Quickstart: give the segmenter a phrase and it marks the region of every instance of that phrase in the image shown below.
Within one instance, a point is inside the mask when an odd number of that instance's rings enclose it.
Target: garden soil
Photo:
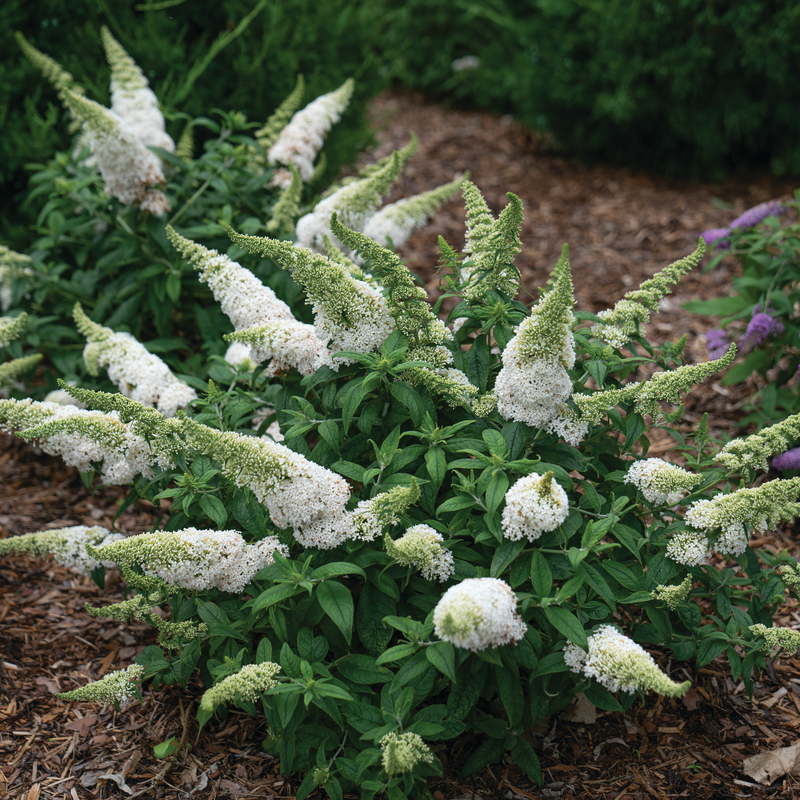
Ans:
[[[266,723],[235,712],[206,726],[199,738],[195,716],[202,686],[144,692],[144,701],[117,712],[110,706],[65,704],[54,696],[129,664],[154,638],[148,626],[90,618],[83,604],[103,605],[123,599],[117,575],[109,571],[105,591],[48,560],[10,556],[0,559],[0,795],[21,800],[44,798],[292,798],[300,781],[280,774],[277,761],[261,752]],[[409,130],[417,133],[421,145],[390,200],[432,188],[468,170],[496,213],[503,207],[507,190],[519,195],[527,209],[518,264],[525,288],[535,297],[565,243],[569,243],[578,308],[598,312],[665,265],[690,253],[701,230],[722,225],[757,202],[790,195],[794,185],[762,173],[738,174],[718,186],[683,183],[602,165],[586,166],[564,159],[510,120],[478,112],[443,109],[413,94],[387,93],[371,105],[380,143],[372,155],[379,157],[406,142]],[[694,686],[683,700],[649,697],[624,715],[600,711],[581,701],[525,733],[540,755],[545,783],[541,790],[511,763],[497,762],[471,777],[459,778],[459,769],[480,739],[467,737],[436,749],[446,776],[429,784],[434,800],[514,800],[540,798],[623,800],[800,798],[798,777],[784,776],[765,788],[743,773],[744,758],[800,742],[800,659],[784,658],[768,663],[751,699],[718,660],[698,671],[655,651],[658,662],[677,679],[690,678]],[[155,508],[125,509],[125,491],[111,487],[87,491],[76,471],[22,442],[3,435],[0,439],[0,537],[79,524],[108,526],[119,508],[124,508],[116,523],[123,532],[141,532],[158,523]],[[686,333],[688,361],[705,360],[704,333],[715,321],[690,315],[680,305],[690,299],[728,294],[736,262],[729,260],[710,273],[687,276],[653,321],[650,332],[655,339],[675,341]],[[408,241],[401,254],[434,294],[438,286],[436,235],[459,247],[464,236],[462,207],[456,198]],[[712,380],[688,401],[683,424],[689,430],[707,410],[713,431],[731,434],[757,384],[728,388]],[[756,544],[800,556],[794,529],[763,536]],[[152,747],[172,737],[183,744],[176,756],[158,761]],[[790,599],[775,623],[800,627],[800,608]],[[673,440],[655,437],[651,455],[669,452]]]

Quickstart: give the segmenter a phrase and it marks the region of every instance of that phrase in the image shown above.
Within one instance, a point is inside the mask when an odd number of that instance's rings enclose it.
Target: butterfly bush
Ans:
[[[754,480],[796,443],[800,430],[794,416],[724,445],[712,437],[706,417],[691,434],[681,422],[682,402],[693,387],[730,367],[737,347],[717,347],[713,361],[691,362],[687,338],[653,347],[645,326],[673,285],[703,257],[704,245],[660,272],[599,317],[576,308],[567,248],[531,307],[518,298],[523,204],[514,194],[496,216],[475,185],[461,178],[427,196],[377,210],[412,148],[392,154],[307,207],[298,189],[317,155],[311,134],[279,163],[291,176],[275,226],[220,225],[232,243],[205,247],[188,226],[164,225],[162,247],[170,245],[225,315],[214,357],[222,378],[203,383],[187,371],[185,385],[138,341],[75,310],[91,370],[106,369],[118,393],[60,383],[61,401],[0,400],[0,426],[108,482],[124,483],[161,512],[160,528],[123,538],[100,530],[67,546],[66,531],[0,539],[0,553],[48,553],[89,570],[118,567],[130,592],[122,602],[89,609],[98,618],[150,623],[159,639],[137,657],[138,670],[77,690],[73,698],[99,702],[128,699],[143,676],[152,688],[187,683],[197,669],[206,687],[197,715],[200,727],[231,708],[266,719],[265,751],[279,759],[282,774],[304,774],[296,795],[323,788],[334,798],[358,789],[365,800],[425,796],[427,781],[442,772],[433,752],[442,742],[463,736],[471,769],[504,756],[541,783],[540,761],[525,732],[563,709],[579,691],[602,709],[623,713],[643,694],[683,697],[691,682],[674,680],[678,662],[690,662],[687,672],[727,656],[733,678],[751,690],[773,649],[795,650],[798,633],[773,627],[772,619],[788,592],[800,593],[800,567],[786,552],[773,552],[753,537],[792,521],[800,507],[800,479]],[[434,305],[393,248],[411,224],[460,187],[466,208],[465,248],[439,241],[443,301]],[[297,90],[255,138],[263,152],[272,151],[300,102]],[[330,97],[299,120],[319,132],[336,113]],[[649,456],[653,436],[674,438],[674,453]],[[254,158],[251,175],[269,186],[271,165]],[[176,309],[182,337],[191,336]],[[23,323],[3,322],[0,333]]]

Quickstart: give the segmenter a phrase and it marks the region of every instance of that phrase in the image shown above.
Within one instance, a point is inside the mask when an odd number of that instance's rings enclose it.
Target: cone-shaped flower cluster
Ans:
[[[233,242],[252,253],[271,258],[291,273],[294,280],[304,288],[309,303],[313,305],[316,335],[332,354],[339,351],[376,352],[395,327],[383,295],[370,284],[353,278],[346,266],[305,248],[292,246],[287,242],[265,237],[245,236],[229,231]],[[333,363],[352,363],[352,359],[338,358]]]
[[[757,433],[744,438],[734,439],[726,444],[717,456],[717,460],[730,470],[742,471],[748,468],[753,469],[767,470],[769,467],[767,459],[777,453],[782,453],[800,438],[800,414],[795,414],[782,421],[764,428]]]
[[[503,366],[496,380],[495,389],[498,399],[498,411],[504,419],[522,422],[537,428],[551,428],[550,422],[564,413],[564,405],[572,390],[572,382],[567,372],[575,363],[574,339],[571,328],[574,319],[572,309],[574,302],[566,245],[553,272],[552,287],[532,309],[531,314],[522,324],[503,352]]]
[[[705,561],[710,555],[709,539],[706,535],[693,531],[680,531],[671,538],[667,546],[666,553],[667,557],[678,563],[687,566],[697,566]]]
[[[475,652],[517,641],[523,637],[527,629],[526,624],[516,612],[517,599],[511,587],[502,580],[494,578],[469,578],[448,589],[434,609],[434,628],[436,636],[459,647]]]
[[[107,60],[111,68],[111,111],[120,117],[139,138],[145,146],[157,146],[169,152],[175,152],[175,143],[165,130],[165,120],[159,109],[158,100],[150,88],[144,73],[111,34],[106,26],[101,27],[101,37]]]
[[[454,563],[453,554],[441,546],[444,537],[427,524],[419,524],[408,529],[404,535],[395,541],[387,534],[384,541],[387,553],[400,565],[417,569],[426,580],[435,580],[442,582],[448,579],[454,572]]]
[[[460,178],[434,189],[396,202],[383,207],[369,219],[363,229],[363,233],[374,241],[384,246],[398,248],[406,242],[414,228],[425,224],[429,216],[458,191],[465,179]]]
[[[92,322],[83,311],[80,304],[76,304],[73,313],[78,330],[88,340],[83,355],[90,374],[98,375],[101,368],[107,369],[111,381],[117,384],[119,391],[126,396],[146,406],[154,406],[167,417],[174,416],[178,409],[186,407],[197,398],[195,391],[185,383],[176,378],[162,360],[148,351],[135,337],[128,333],[116,333],[111,329]]]
[[[218,706],[227,703],[233,702],[237,696],[242,700],[250,702],[255,702],[259,700],[261,695],[276,686],[275,676],[280,672],[281,667],[273,662],[267,661],[259,664],[246,665],[238,672],[223,679],[220,683],[216,684],[206,691],[201,699],[200,708],[206,711],[211,711]]]
[[[75,526],[66,528],[43,531],[0,539],[0,556],[10,553],[28,553],[39,557],[52,556],[56,562],[76,572],[87,576],[100,565],[110,568],[114,566],[114,561],[103,558],[96,558],[87,552],[87,546],[99,547],[123,539],[123,534],[114,533],[100,526]]]
[[[171,226],[167,226],[167,235],[171,242],[199,273],[199,279],[208,285],[224,313],[228,316],[237,333],[228,338],[251,345],[250,357],[256,364],[272,358],[268,374],[273,375],[282,370],[295,368],[304,375],[312,374],[328,357],[322,341],[318,339],[312,326],[298,322],[286,304],[279,300],[271,289],[263,285],[253,273],[215,250],[210,250],[178,234]]]
[[[87,702],[120,703],[126,702],[137,696],[136,684],[142,681],[145,671],[145,667],[138,664],[134,664],[126,669],[113,672],[98,681],[86,685],[75,690],[57,695],[60,699],[69,702]]]
[[[392,732],[380,738],[379,745],[382,751],[381,762],[384,770],[388,776],[395,776],[412,770],[417,764],[422,763],[431,764],[434,759],[433,753],[418,734],[410,732],[398,733]]]
[[[705,251],[705,246],[701,240],[696,250],[690,255],[670,265],[645,282],[637,289],[628,293],[611,309],[599,312],[598,316],[604,321],[593,326],[591,330],[595,336],[617,348],[621,348],[639,331],[639,326],[649,321],[651,313],[658,311],[660,302],[666,294],[670,294],[670,287],[678,282],[682,276],[696,267],[700,262]]]
[[[763,648],[766,652],[770,652],[776,648],[781,648],[792,655],[800,648],[800,631],[789,628],[781,627],[771,627],[769,628],[762,624],[758,624],[748,627],[754,636],[765,638],[765,643]]]
[[[192,591],[203,591],[213,588],[236,594],[240,593],[258,571],[274,562],[273,554],[276,550],[288,558],[288,549],[275,537],[268,537],[255,544],[247,544],[239,532],[231,530],[219,531],[188,528],[174,532],[158,532],[143,534],[117,542],[91,549],[91,553],[94,557],[128,567],[139,565],[146,575],[157,576],[168,584]]]
[[[625,483],[630,483],[637,487],[648,501],[656,505],[675,505],[685,496],[685,492],[690,490],[703,480],[702,476],[683,469],[658,458],[651,458],[633,462],[629,468],[625,479]]]
[[[720,530],[720,535],[713,544],[714,550],[724,554],[738,555],[744,552],[748,545],[748,538],[746,527],[758,533],[774,529],[780,522],[790,520],[800,512],[800,503],[796,502],[800,495],[800,477],[787,480],[775,479],[755,488],[743,488],[729,494],[719,494],[710,500],[700,500],[691,504],[685,516],[686,523],[708,535]]]
[[[27,322],[27,314],[24,312],[15,318],[7,317],[0,317],[0,347],[4,347],[10,342],[16,339],[24,328]]]
[[[353,80],[349,79],[336,90],[317,98],[300,111],[294,114],[290,122],[283,128],[274,144],[268,150],[268,160],[270,164],[292,165],[297,168],[304,182],[310,182],[314,175],[314,161],[324,142],[325,137],[334,123],[338,122],[350,101],[354,86]],[[281,185],[288,185],[292,175],[285,169],[285,175],[276,175]],[[263,141],[269,135],[273,127],[279,124],[279,120],[275,120],[269,131],[264,131]],[[292,104],[296,101],[291,94],[287,101]]]
[[[659,585],[651,593],[652,599],[663,601],[672,611],[676,610],[679,604],[687,598],[691,590],[692,584],[692,580],[691,576],[686,576],[682,582],[676,586]]]
[[[588,639],[589,649],[588,654],[572,643],[566,644],[564,659],[572,671],[594,679],[611,692],[623,691],[628,693],[653,691],[659,694],[671,697],[682,697],[690,687],[690,682],[676,683],[660,670],[652,657],[642,647],[610,625],[602,625]]]
[[[502,523],[505,538],[515,541],[525,537],[530,541],[535,541],[545,532],[554,530],[565,521],[569,513],[569,502],[565,491],[553,478],[552,472],[548,472],[543,475],[532,474],[516,481],[506,494]]]
[[[295,87],[292,91],[267,120],[263,127],[255,133],[256,140],[263,149],[268,150],[273,146],[284,129],[300,106],[305,90],[305,83],[302,75],[298,75]]]

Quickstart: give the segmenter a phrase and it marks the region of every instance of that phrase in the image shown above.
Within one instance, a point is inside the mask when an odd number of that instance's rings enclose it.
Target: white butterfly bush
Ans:
[[[76,304],[73,314],[79,331],[87,340],[83,355],[90,374],[98,376],[100,369],[106,369],[112,382],[116,383],[120,392],[126,396],[146,406],[154,406],[167,417],[173,417],[179,409],[188,407],[191,402],[197,399],[196,392],[184,382],[174,376],[167,365],[160,358],[149,352],[131,333],[115,332],[111,329],[92,322],[83,311],[80,304]]]
[[[101,27],[101,38],[111,70],[111,111],[127,123],[129,127],[139,138],[145,146],[157,146],[169,152],[175,152],[175,143],[165,130],[165,120],[159,108],[158,99],[151,89],[143,72],[112,35],[106,26]]]
[[[52,556],[57,563],[85,576],[89,576],[93,570],[101,566],[111,568],[115,566],[114,560],[94,557],[87,552],[87,545],[99,547],[124,539],[123,535],[99,526],[74,526],[66,528],[48,530],[0,539],[0,556],[10,553],[28,553],[39,557]]]
[[[449,588],[434,609],[434,629],[436,636],[458,647],[476,652],[518,641],[524,636],[527,629],[526,624],[516,612],[517,599],[511,587],[502,580],[494,578],[468,578]]]
[[[570,642],[565,647],[564,660],[572,671],[594,679],[611,692],[621,691],[629,693],[654,691],[668,697],[682,697],[691,685],[690,681],[679,683],[673,681],[661,671],[650,654],[639,645],[610,625],[601,625],[588,639],[588,653]]]
[[[569,513],[569,503],[565,490],[554,480],[551,471],[543,475],[534,474],[518,479],[506,494],[502,520],[502,526],[505,538],[515,541],[524,537],[531,541],[538,539],[542,534],[556,529],[565,521]]]
[[[394,540],[387,534],[384,540],[387,553],[400,565],[417,569],[426,580],[443,582],[453,575],[455,569],[453,553],[441,546],[443,536],[427,524],[419,524],[408,529],[401,538]]]
[[[703,480],[702,476],[690,472],[658,458],[649,458],[633,462],[629,468],[624,482],[632,484],[638,488],[649,502],[658,505],[674,505],[680,502],[687,492]]]
[[[314,174],[314,160],[324,144],[325,137],[335,123],[339,121],[352,96],[355,82],[349,78],[341,87],[317,98],[295,114],[281,132],[276,142],[268,149],[268,162],[273,165],[294,165],[305,183],[311,182]],[[277,170],[274,181],[284,189],[291,183],[291,173],[287,170]]]
[[[187,528],[176,532],[157,532],[137,535],[117,542],[104,543],[93,550],[94,556],[127,567],[138,565],[146,575],[158,577],[170,585],[193,591],[203,591],[213,588],[232,593],[240,593],[258,571],[274,562],[274,551],[287,558],[290,550],[275,537],[267,537],[254,544],[247,544],[239,532],[231,530],[218,531]]]

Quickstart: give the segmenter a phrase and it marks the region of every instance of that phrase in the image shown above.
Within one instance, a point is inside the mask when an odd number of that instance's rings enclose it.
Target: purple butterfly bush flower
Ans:
[[[728,351],[730,344],[728,337],[724,330],[718,329],[709,329],[705,335],[708,354],[710,359],[715,360],[723,356]]]
[[[769,336],[775,336],[781,334],[784,330],[784,324],[767,313],[760,311],[757,307],[750,321],[744,334],[741,338],[739,344],[740,348],[744,351],[751,350],[760,346],[764,343]]]
[[[772,463],[773,468],[780,470],[793,470],[800,469],[800,448],[794,448],[783,453],[773,458]]]
[[[714,246],[718,249],[728,249],[730,245],[726,238],[735,230],[754,227],[770,216],[776,216],[783,213],[787,210],[780,201],[772,200],[758,205],[749,209],[730,223],[728,227],[711,229],[703,232],[702,236],[707,246]]]

